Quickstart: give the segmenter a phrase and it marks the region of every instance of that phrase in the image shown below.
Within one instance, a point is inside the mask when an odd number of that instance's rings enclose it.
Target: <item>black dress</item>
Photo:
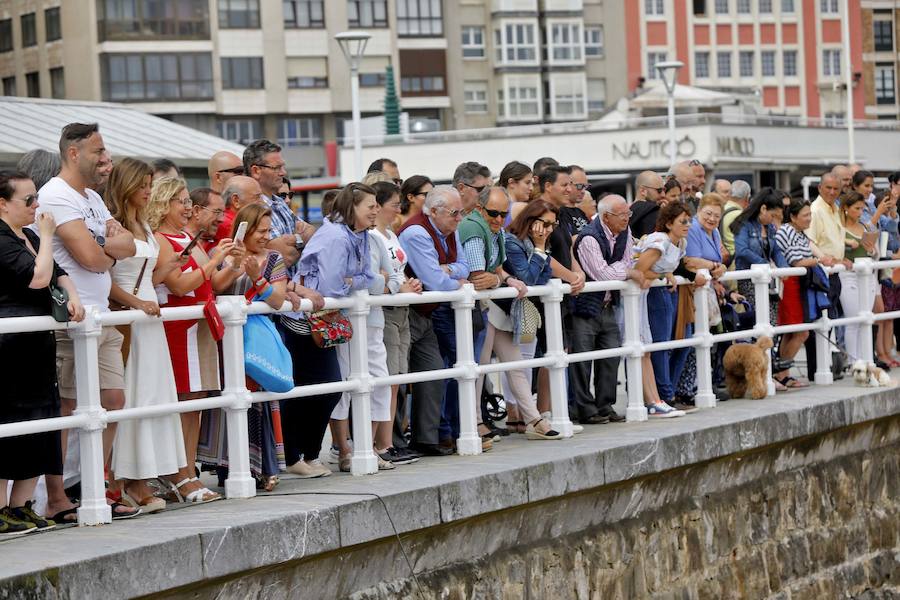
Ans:
[[[53,331],[23,333],[0,334],[0,369],[2,380],[0,387],[0,423],[7,423],[60,416],[60,404],[56,368],[56,346]],[[4,221],[0,220],[0,318],[50,315],[50,288],[32,289],[28,287],[35,269],[35,257],[24,243]],[[0,438],[0,479],[23,480],[46,474],[62,475],[60,431],[12,437]],[[39,250],[39,236],[26,228],[25,234],[35,251]],[[67,274],[54,263],[54,267],[57,277]]]

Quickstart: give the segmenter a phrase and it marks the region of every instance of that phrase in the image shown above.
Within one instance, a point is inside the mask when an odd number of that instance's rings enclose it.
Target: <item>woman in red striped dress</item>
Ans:
[[[220,390],[218,354],[217,344],[205,319],[195,320],[170,321],[164,322],[179,400],[187,400],[205,397],[211,392]],[[201,305],[214,296],[212,278],[217,285],[229,285],[241,273],[231,268],[218,269],[225,259],[239,265],[242,256],[232,256],[236,245],[228,238],[222,240],[213,251],[212,257],[207,255],[199,244],[194,246],[187,261],[180,269],[166,273],[154,271],[154,281],[160,306],[164,307]],[[180,253],[190,244],[191,236],[183,230],[191,216],[192,205],[185,182],[181,178],[163,177],[153,183],[148,211],[148,219],[160,246],[160,258],[158,264],[168,264],[176,253]],[[194,474],[200,423],[200,412],[182,413],[182,427],[188,466],[173,477],[174,492],[179,501],[195,503],[207,502],[219,499],[220,495],[202,486]]]

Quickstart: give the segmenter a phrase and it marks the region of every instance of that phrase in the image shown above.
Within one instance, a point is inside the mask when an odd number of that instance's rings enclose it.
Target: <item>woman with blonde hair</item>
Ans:
[[[152,167],[141,161],[126,157],[113,168],[107,187],[107,200],[116,219],[134,235],[136,250],[135,256],[118,261],[112,268],[111,304],[142,311],[151,316],[159,316],[160,312],[152,279],[154,270],[167,273],[179,268],[182,262],[176,254],[167,263],[157,265],[160,247],[145,216],[150,197]],[[187,464],[180,420],[175,414],[120,422],[114,444],[111,469],[117,479],[124,479],[123,500],[148,514],[165,508],[165,501],[155,497],[145,480],[176,473]],[[161,321],[131,324],[125,339],[127,356],[125,374],[125,408],[174,404],[178,399],[164,326]]]
[[[235,251],[235,245],[231,238],[221,239],[210,258],[198,243],[186,253],[193,239],[183,231],[191,215],[192,204],[184,180],[174,177],[162,177],[153,182],[146,216],[160,247],[159,258],[152,277],[162,306],[196,306],[214,298],[213,288],[229,286],[241,273],[239,266],[243,256],[242,251]],[[201,398],[220,389],[218,355],[218,347],[206,319],[169,321],[164,324],[179,401]],[[202,486],[194,473],[200,421],[198,412],[182,413],[181,418],[187,467],[181,470],[171,483],[174,497],[181,502],[200,503],[221,499],[220,495]],[[186,259],[178,270],[165,267],[185,253]],[[219,270],[219,266],[226,260],[231,268]]]

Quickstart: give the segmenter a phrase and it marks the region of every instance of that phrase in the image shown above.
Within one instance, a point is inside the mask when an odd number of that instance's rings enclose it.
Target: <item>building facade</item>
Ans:
[[[626,29],[638,35],[630,35],[627,41],[627,56],[629,89],[659,77],[653,65],[664,60],[680,60],[686,65],[679,73],[679,83],[756,95],[764,108],[776,113],[814,118],[843,118],[846,111],[845,59],[841,20],[849,20],[855,118],[864,118],[862,18],[859,0],[633,0],[625,3]]]
[[[351,112],[349,67],[333,35],[358,28],[372,34],[360,70],[361,111],[364,117],[382,114],[387,66],[392,64],[403,111],[409,114],[412,130],[488,127],[505,124],[584,119],[601,112],[608,101],[625,93],[624,62],[606,58],[607,38],[620,48],[624,42],[624,27],[607,23],[610,11],[598,0],[171,0],[0,0],[0,78],[3,94],[123,102],[174,121],[239,143],[265,136],[282,143],[293,177],[314,177],[333,174],[334,154],[328,143],[341,140]],[[621,73],[608,71],[615,64]]]
[[[863,62],[863,77],[867,117],[879,119],[900,119],[900,102],[898,102],[898,67],[900,67],[900,46],[897,41],[900,34],[900,0],[862,0]]]

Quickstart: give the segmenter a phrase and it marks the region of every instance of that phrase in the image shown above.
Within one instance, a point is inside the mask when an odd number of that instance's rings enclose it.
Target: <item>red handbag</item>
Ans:
[[[225,332],[225,326],[216,305],[215,298],[211,296],[204,305],[203,312],[212,335],[216,342],[223,340]]]

